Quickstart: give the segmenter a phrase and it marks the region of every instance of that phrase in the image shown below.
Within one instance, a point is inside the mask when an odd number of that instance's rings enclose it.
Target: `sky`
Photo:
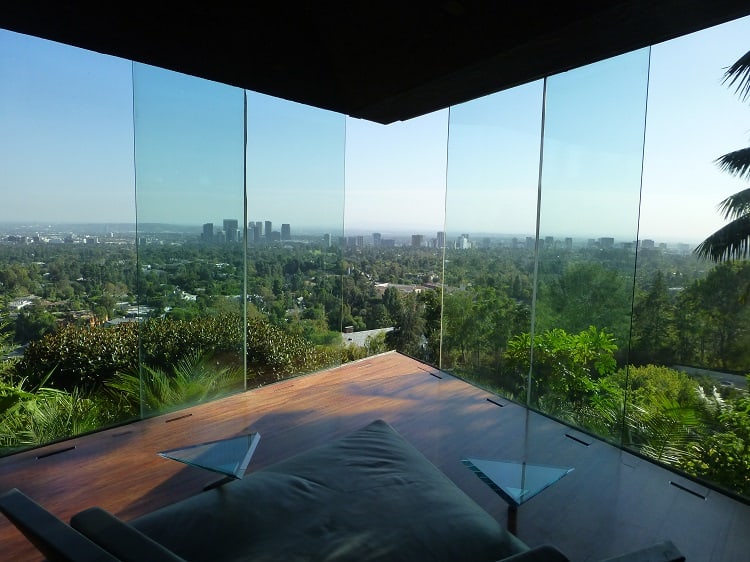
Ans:
[[[747,186],[718,169],[714,160],[723,153],[749,145],[749,106],[721,83],[722,71],[750,48],[750,18],[743,19],[548,78],[404,122],[382,125],[204,80],[7,31],[0,30],[0,150],[5,159],[0,169],[0,222],[136,222],[165,222],[196,225],[231,218],[243,220],[244,104],[247,95],[247,219],[291,223],[293,232],[315,227],[337,233],[421,233],[434,238],[436,231],[529,235],[535,233],[538,189],[541,184],[541,235],[698,242],[724,224],[716,208],[721,199]]]

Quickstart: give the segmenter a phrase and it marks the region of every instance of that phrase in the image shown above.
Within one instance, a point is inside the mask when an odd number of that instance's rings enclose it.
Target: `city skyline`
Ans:
[[[383,126],[248,91],[248,151],[243,155],[242,90],[15,33],[0,30],[0,71],[5,78],[0,94],[0,148],[9,156],[0,176],[4,191],[0,219],[33,222],[135,222],[136,212],[140,223],[203,224],[202,216],[242,216],[245,197],[242,186],[243,162],[248,166],[247,216],[285,217],[302,229],[336,232],[470,231],[479,234],[535,233],[542,82],[536,82],[404,122]],[[750,18],[743,19],[549,78],[540,233],[544,236],[643,238],[697,243],[725,223],[716,208],[720,200],[744,187],[743,182],[720,171],[713,161],[720,155],[747,145],[747,128],[740,123],[748,108],[720,81],[723,69],[746,51]],[[601,137],[601,114],[613,122],[603,129],[617,133]]]
[[[534,237],[533,233],[502,233],[446,231],[418,232],[407,227],[395,231],[383,230],[376,232],[365,229],[354,229],[347,232],[332,233],[321,229],[294,229],[295,237],[291,236],[292,228],[291,223],[281,223],[282,230],[271,230],[272,234],[277,235],[272,241],[292,241],[327,235],[334,241],[359,240],[358,244],[349,242],[349,246],[414,246],[415,237],[420,238],[422,247],[461,247],[461,239],[465,241],[463,248],[482,247],[488,240],[493,243],[500,241],[512,242],[518,246],[527,246]],[[216,241],[215,237],[228,241],[223,225],[227,221],[234,221],[238,219],[221,219],[222,227],[218,227],[219,223],[209,222],[198,225],[185,225],[164,223],[143,225],[137,230],[135,223],[73,223],[35,224],[0,222],[0,241],[19,242],[8,239],[16,237],[32,238],[36,236],[61,240],[66,237],[77,242],[102,238],[113,238],[115,234],[135,238],[139,235],[149,235],[156,236],[160,234],[181,235],[206,239],[207,227],[211,227],[210,232],[211,240]],[[541,248],[552,243],[559,247],[566,247],[571,243],[577,246],[588,246],[608,240],[607,247],[660,247],[666,247],[692,250],[692,245],[682,240],[650,239],[625,239],[608,236],[582,236],[548,235],[540,238]],[[248,226],[248,242],[268,241],[265,233],[255,240],[251,235],[253,225],[272,221],[249,221]],[[237,229],[235,242],[243,241],[242,230]]]

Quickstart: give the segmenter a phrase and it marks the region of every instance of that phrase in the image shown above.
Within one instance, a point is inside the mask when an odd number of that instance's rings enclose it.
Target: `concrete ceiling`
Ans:
[[[165,2],[131,3],[22,0],[7,0],[0,8],[0,27],[224,83],[382,123],[406,119],[735,19],[750,14],[749,0],[590,0],[561,2],[534,0],[521,2],[478,0],[447,0],[309,1],[275,0],[236,2]]]

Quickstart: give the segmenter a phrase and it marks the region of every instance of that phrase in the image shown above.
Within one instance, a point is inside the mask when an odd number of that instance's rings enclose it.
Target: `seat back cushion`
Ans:
[[[319,560],[338,561],[405,560],[497,560],[528,549],[525,545],[508,533],[485,511],[472,500],[386,422],[379,420],[343,438],[299,454],[217,489],[202,493],[134,520],[132,525],[184,559],[193,561],[238,560],[270,561]]]

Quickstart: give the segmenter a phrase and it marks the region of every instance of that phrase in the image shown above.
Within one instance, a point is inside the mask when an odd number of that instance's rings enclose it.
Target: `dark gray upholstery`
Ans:
[[[552,546],[530,549],[505,530],[386,422],[376,421],[350,435],[275,464],[222,487],[202,493],[126,523],[100,508],[89,508],[74,516],[70,527],[15,489],[0,497],[0,508],[51,561],[73,562],[84,561],[164,562],[285,561],[459,561],[566,562],[566,558]]]
[[[190,561],[243,560],[267,561],[320,560],[447,560],[497,560],[529,549],[501,526],[384,421],[376,421],[348,436],[300,454],[217,489],[205,492],[132,521],[132,525],[178,555]]]

